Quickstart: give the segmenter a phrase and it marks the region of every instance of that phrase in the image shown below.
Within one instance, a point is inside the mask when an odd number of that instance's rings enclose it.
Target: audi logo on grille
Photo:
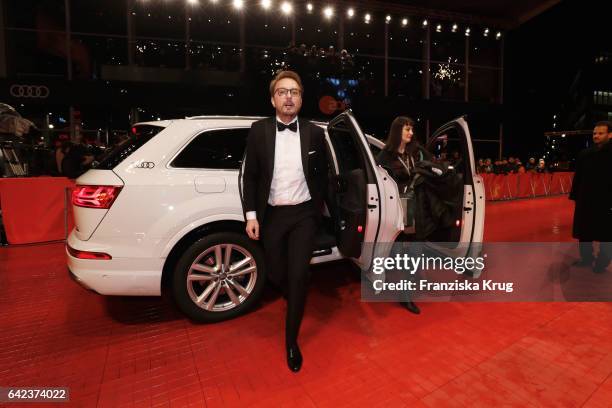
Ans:
[[[156,165],[152,162],[142,162],[138,164],[137,163],[136,168],[147,169],[153,169],[155,166]]]
[[[49,87],[42,85],[25,85],[15,84],[10,87],[10,93],[13,97],[20,98],[47,98],[50,93]]]

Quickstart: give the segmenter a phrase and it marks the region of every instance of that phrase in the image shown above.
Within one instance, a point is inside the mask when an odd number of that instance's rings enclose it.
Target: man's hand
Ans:
[[[249,238],[255,240],[259,240],[259,225],[258,220],[254,219],[252,220],[247,220],[246,229],[247,234]]]

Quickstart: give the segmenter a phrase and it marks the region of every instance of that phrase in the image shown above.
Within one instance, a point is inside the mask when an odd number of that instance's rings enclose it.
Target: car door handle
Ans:
[[[377,205],[372,204],[368,204],[367,208],[369,209],[373,209],[377,208]]]

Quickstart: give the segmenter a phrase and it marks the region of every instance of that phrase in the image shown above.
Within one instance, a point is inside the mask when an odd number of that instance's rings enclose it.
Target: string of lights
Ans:
[[[309,14],[321,13],[322,20],[331,20],[342,14],[343,18],[348,20],[357,19],[362,19],[364,24],[370,24],[374,22],[374,12],[366,10],[359,11],[353,6],[348,7],[342,11],[331,5],[324,5],[318,6],[311,2],[305,3],[303,9],[288,1],[275,2],[271,0],[262,0],[250,2],[248,6],[244,0],[136,0],[141,6],[154,7],[155,3],[185,2],[191,8],[190,12],[193,13],[199,8],[208,6],[213,7],[219,7],[224,3],[231,6],[234,11],[247,12],[248,7],[258,7],[263,11],[272,13],[277,12],[285,16],[293,16],[298,15],[302,12]],[[468,24],[461,31],[458,23],[452,23],[452,25],[446,26],[441,23],[437,23],[434,28],[436,33],[440,33],[446,30],[456,34],[462,31],[464,35],[468,37],[472,35],[472,29]],[[390,13],[386,13],[384,19],[385,24],[396,24],[396,21],[402,27],[408,27],[411,23],[411,19],[406,16],[401,16],[395,17]],[[491,36],[491,30],[488,26],[482,29],[482,36],[487,37]],[[430,24],[429,18],[424,18],[419,22],[423,28],[427,28]],[[499,40],[503,36],[502,31],[497,30],[495,34],[495,39]],[[172,20],[172,16],[170,14],[167,19]],[[137,15],[133,11],[131,15]],[[146,13],[150,17],[152,13]]]

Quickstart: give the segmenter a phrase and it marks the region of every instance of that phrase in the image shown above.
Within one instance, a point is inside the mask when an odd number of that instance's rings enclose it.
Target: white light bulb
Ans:
[[[291,4],[287,2],[283,2],[281,5],[281,11],[285,14],[287,15],[291,13],[292,11],[292,6]]]
[[[409,19],[405,18],[403,19],[402,20],[402,26],[406,26],[408,24],[408,20]]]
[[[233,7],[236,9],[242,9],[244,5],[244,0],[233,0]]]
[[[262,8],[266,9],[266,10],[270,8],[271,6],[271,0],[261,0],[261,4]]]
[[[334,12],[333,8],[329,7],[326,7],[323,12],[325,17],[328,19],[329,19],[333,16]]]
[[[350,19],[351,18],[354,16],[355,12],[353,8],[349,8],[347,11],[347,15]]]

